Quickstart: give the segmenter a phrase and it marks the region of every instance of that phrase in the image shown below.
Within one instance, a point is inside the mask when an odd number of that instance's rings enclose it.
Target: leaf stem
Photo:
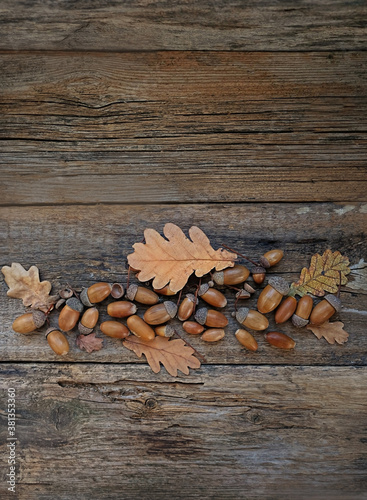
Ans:
[[[260,264],[255,262],[248,257],[240,253],[228,246],[222,243],[221,246],[225,247],[226,248],[232,252],[238,255],[248,261],[252,263],[254,266],[259,267],[260,265]]]

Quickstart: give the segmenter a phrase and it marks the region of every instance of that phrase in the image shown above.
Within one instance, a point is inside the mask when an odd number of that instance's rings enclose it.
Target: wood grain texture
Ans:
[[[54,1],[41,1],[23,2],[19,0],[2,0],[2,13],[0,48],[18,50],[28,49],[47,50],[102,50],[106,51],[167,50],[235,50],[268,51],[291,50],[353,50],[366,48],[366,6],[363,1],[321,0],[290,2],[286,0],[274,1],[261,0],[256,2],[242,1],[216,1],[204,0],[199,3],[192,0],[181,2],[164,1],[152,2],[145,0],[117,2],[112,0]]]
[[[188,378],[174,382],[164,374],[154,375],[146,366],[45,364],[41,365],[17,364],[10,366],[2,363],[0,382],[3,395],[8,387],[15,387],[17,406],[17,457],[19,466],[17,492],[19,500],[45,500],[57,494],[59,500],[96,498],[101,499],[138,498],[144,499],[200,498],[221,499],[318,499],[357,500],[366,497],[366,411],[365,388],[367,381],[367,368],[293,367],[205,367]],[[1,418],[2,435],[6,433],[6,418]],[[6,457],[6,444],[1,444],[2,455]],[[4,480],[0,486],[4,496]]]
[[[271,248],[283,248],[286,256],[271,273],[284,276],[290,283],[298,278],[302,267],[308,266],[311,256],[328,248],[346,253],[353,265],[367,259],[366,220],[367,204],[245,204],[118,206],[61,207],[14,207],[1,209],[0,240],[1,266],[20,261],[26,268],[34,264],[41,269],[41,278],[53,282],[55,291],[67,283],[88,286],[99,281],[126,282],[127,272],[125,267],[126,257],[132,250],[133,243],[141,240],[145,227],[151,227],[161,232],[165,222],[177,223],[185,232],[195,223],[208,234],[215,249],[224,243],[255,258]],[[269,314],[272,329],[286,332],[297,341],[296,349],[291,352],[280,351],[266,344],[261,333],[255,334],[260,346],[258,353],[247,353],[233,336],[239,324],[231,317],[226,337],[216,345],[210,345],[179,330],[207,359],[208,363],[240,364],[339,365],[366,365],[367,340],[365,329],[367,310],[367,284],[356,269],[350,277],[351,286],[357,278],[358,289],[343,287],[342,299],[344,307],[340,317],[350,335],[349,341],[343,346],[327,344],[324,340],[318,341],[312,333],[305,330],[297,330],[290,324],[275,328],[273,314]],[[6,297],[7,286],[1,273],[0,318],[1,360],[46,361],[63,361],[49,349],[42,333],[26,336],[13,333],[11,327],[12,321],[24,311],[21,301]],[[76,333],[70,333],[71,349],[66,359],[70,361],[113,362],[119,363],[144,362],[122,347],[121,341],[104,337],[105,348],[90,355],[77,349],[74,343]],[[228,317],[234,309],[234,291],[227,290],[229,305],[226,311]],[[246,302],[246,306],[255,307],[258,294]],[[101,307],[101,318],[106,320],[106,300]],[[139,307],[140,314],[145,308]]]
[[[314,201],[366,201],[367,174],[365,165],[367,112],[366,53],[294,54],[250,53],[182,53],[168,52],[143,54],[1,54],[0,59],[2,75],[2,89],[0,101],[0,140],[1,154],[0,204],[127,203],[173,202]]]

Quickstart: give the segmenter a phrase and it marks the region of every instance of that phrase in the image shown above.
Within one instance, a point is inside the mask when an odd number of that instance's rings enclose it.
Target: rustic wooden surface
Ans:
[[[192,336],[189,341],[208,359],[199,370],[172,379],[163,368],[157,376],[116,339],[104,338],[104,349],[90,355],[75,348],[75,333],[69,334],[71,349],[66,358],[58,358],[48,347],[42,332],[28,336],[15,335],[10,328],[14,318],[25,311],[20,301],[6,297],[7,286],[0,275],[0,428],[2,457],[6,457],[6,390],[16,388],[17,484],[15,496],[6,491],[6,458],[1,466],[0,497],[24,500],[211,498],[215,499],[358,500],[367,496],[367,407],[365,395],[367,367],[367,297],[366,46],[365,3],[360,1],[260,2],[114,2],[107,0],[75,2],[24,2],[5,0],[1,4],[0,55],[0,267],[15,262],[39,266],[42,278],[52,281],[55,290],[66,283],[85,286],[101,280],[126,281],[126,257],[147,226],[160,231],[168,220],[187,230],[194,223],[207,232],[215,248],[225,243],[256,257],[273,246],[285,249],[285,259],[271,272],[293,282],[314,253],[330,248],[346,253],[354,266],[347,286],[342,291],[343,308],[339,315],[350,335],[347,345],[330,345],[308,332],[285,325],[280,329],[296,339],[296,350],[284,353],[266,344],[261,333],[256,333],[260,351],[249,354],[234,340],[235,321],[231,319],[225,338],[216,345],[207,345]],[[226,289],[230,313],[233,309],[233,293]],[[102,318],[106,316],[106,300],[101,307]],[[255,306],[256,296],[245,304]]]

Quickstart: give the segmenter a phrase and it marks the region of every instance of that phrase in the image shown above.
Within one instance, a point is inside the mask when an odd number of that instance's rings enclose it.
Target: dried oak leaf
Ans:
[[[52,287],[51,283],[47,281],[40,282],[39,273],[39,269],[35,266],[31,266],[27,272],[20,263],[12,263],[11,267],[5,266],[1,269],[5,277],[5,280],[9,288],[7,295],[11,297],[23,299],[23,304],[27,307],[29,306],[34,309],[38,309],[46,313],[52,305],[59,299],[59,295],[49,296]]]
[[[140,358],[143,353],[146,357],[147,361],[154,373],[159,373],[161,362],[171,376],[177,376],[177,370],[179,370],[188,376],[190,368],[199,368],[201,365],[199,360],[193,356],[194,349],[186,345],[184,341],[180,339],[170,340],[170,339],[158,336],[150,341],[144,341],[137,337],[131,335],[123,341],[123,345],[128,349],[134,351]]]
[[[86,335],[79,335],[76,339],[76,343],[79,348],[88,352],[89,353],[96,351],[101,350],[103,346],[103,339],[99,338],[97,338],[94,332],[93,333]]]
[[[321,336],[325,338],[329,344],[334,344],[336,341],[339,345],[347,342],[349,335],[344,329],[343,331],[344,324],[339,321],[330,323],[328,321],[323,324],[319,326],[313,325],[307,325],[307,329],[313,332],[318,339],[321,339]]]
[[[324,292],[333,293],[338,291],[339,284],[344,285],[348,282],[346,275],[350,273],[349,264],[349,259],[345,256],[341,255],[339,251],[333,252],[328,248],[322,255],[316,254],[312,256],[309,269],[303,268],[301,272],[300,279],[296,282],[292,283],[291,287],[290,294],[303,296],[308,293],[320,297],[326,294]]]
[[[214,268],[219,271],[229,267],[233,267],[237,255],[222,249],[214,250],[210,244],[210,241],[203,231],[196,226],[192,226],[189,230],[190,241],[179,227],[171,223],[167,223],[162,230],[166,239],[153,229],[144,230],[145,243],[135,243],[133,247],[135,252],[127,256],[129,265],[133,268],[139,270],[138,279],[143,282],[153,279],[153,287],[158,290],[168,284],[175,293],[185,286],[190,275],[195,271],[195,276],[200,277],[208,273]]]

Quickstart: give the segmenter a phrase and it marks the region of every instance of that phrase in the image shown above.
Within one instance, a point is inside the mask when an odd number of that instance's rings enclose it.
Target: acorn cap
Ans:
[[[213,281],[219,285],[223,285],[224,283],[224,272],[222,271],[217,271],[212,275]]]
[[[198,309],[195,315],[195,319],[199,324],[203,325],[205,324],[208,312],[208,309],[204,307],[205,308],[202,308]]]
[[[134,300],[138,289],[138,285],[134,284],[131,284],[126,291],[126,298],[127,298],[132,301]]]
[[[238,299],[246,299],[250,297],[251,295],[247,290],[241,289],[243,290],[238,291],[235,296]]]
[[[165,337],[172,337],[175,333],[175,328],[171,325],[167,324],[166,326],[165,324]]]
[[[191,294],[187,294],[186,297],[187,298],[192,302],[195,304],[196,304],[198,300],[197,299],[195,296],[196,295]]]
[[[198,291],[198,296],[202,296],[204,294],[208,291],[210,287],[208,283],[205,283],[201,285]]]
[[[243,287],[244,289],[245,290],[250,293],[250,294],[255,293],[255,289],[250,285],[248,283],[244,283]]]
[[[264,274],[266,273],[266,269],[264,267],[258,266],[256,267],[252,270],[252,274]]]
[[[119,283],[113,283],[111,289],[111,295],[114,299],[118,299],[122,297],[123,296],[125,291],[123,285]]]
[[[276,290],[283,295],[287,295],[289,291],[289,286],[287,282],[286,282],[284,278],[276,276],[269,278],[268,283],[270,285]]]
[[[66,302],[66,305],[70,307],[72,309],[80,313],[83,311],[84,307],[80,300],[79,300],[75,297],[71,297],[73,298],[69,298]]]
[[[59,331],[58,328],[54,327],[50,327],[50,329],[49,327],[45,333],[45,334],[46,339],[48,335],[53,331]]]
[[[302,318],[299,316],[295,314],[293,314],[292,317],[292,322],[295,327],[300,328],[304,327],[305,326],[309,323],[309,320],[307,319]]]
[[[81,322],[79,322],[78,327],[79,332],[83,335],[87,335],[93,332],[93,328],[89,328],[84,326]]]
[[[330,294],[329,294],[324,297],[325,301],[326,300],[330,303],[337,313],[338,312],[341,310],[341,301],[337,296]]]
[[[171,318],[174,318],[176,316],[177,310],[177,306],[174,302],[170,301],[163,302],[163,303],[167,312]]]
[[[245,308],[243,307],[238,309],[235,315],[236,320],[241,324],[243,324],[243,323],[247,317],[249,312],[249,308]]]
[[[261,256],[259,260],[260,263],[263,268],[267,269],[271,267],[269,261],[263,256]]]
[[[36,329],[41,328],[44,324],[46,320],[46,314],[39,310],[35,310],[33,311],[32,312],[33,322],[34,322]]]
[[[94,304],[90,302],[87,292],[88,289],[87,288],[83,288],[80,294],[80,299],[83,304],[88,307],[92,307]]]

